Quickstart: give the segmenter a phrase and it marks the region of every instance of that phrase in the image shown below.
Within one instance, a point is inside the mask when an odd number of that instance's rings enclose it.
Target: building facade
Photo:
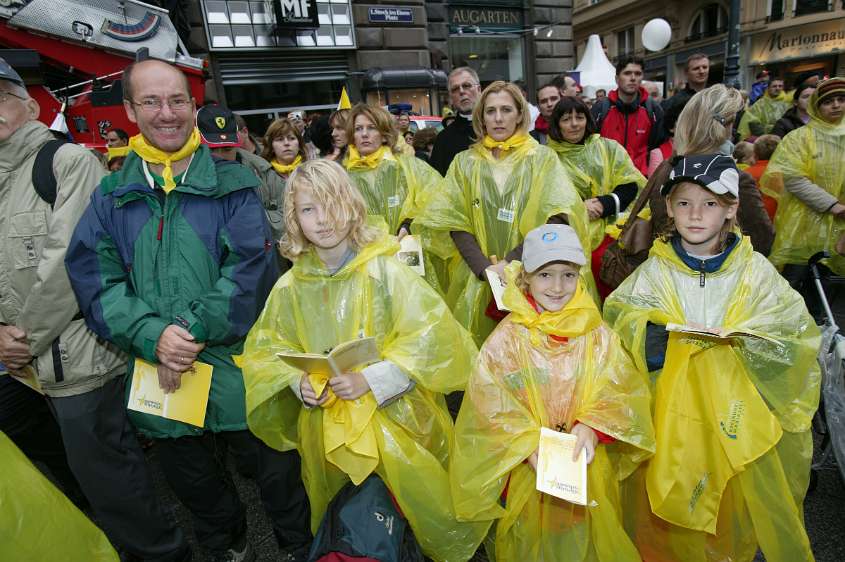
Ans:
[[[600,36],[611,61],[615,62],[631,53],[645,59],[646,78],[665,83],[667,91],[683,87],[685,62],[692,53],[706,53],[711,59],[711,82],[722,81],[727,43],[729,0],[694,0],[690,2],[644,0],[574,0],[573,22],[576,57],[582,54],[589,36],[596,33]],[[841,54],[845,48],[845,0],[747,0],[742,2],[741,21],[741,78],[743,87],[750,87],[757,73],[764,68],[790,83],[790,79],[803,72],[816,69],[830,75],[845,73],[845,57]],[[658,17],[668,20],[672,29],[672,39],[668,47],[659,52],[648,52],[642,44],[641,36],[645,22]]]

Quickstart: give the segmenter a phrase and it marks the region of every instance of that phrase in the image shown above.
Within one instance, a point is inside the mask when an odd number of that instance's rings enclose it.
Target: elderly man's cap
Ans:
[[[16,71],[2,58],[0,58],[0,79],[9,81],[17,84],[23,87],[25,86],[24,81]]]

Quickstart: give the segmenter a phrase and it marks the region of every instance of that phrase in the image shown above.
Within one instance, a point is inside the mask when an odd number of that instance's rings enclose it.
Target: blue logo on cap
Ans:
[[[547,232],[542,235],[542,240],[545,242],[553,242],[557,240],[559,235],[555,232]]]

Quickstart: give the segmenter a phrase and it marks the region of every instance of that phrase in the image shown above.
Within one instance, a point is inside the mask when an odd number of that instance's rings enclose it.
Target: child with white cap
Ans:
[[[652,385],[656,452],[623,486],[626,525],[646,561],[709,562],[719,560],[752,561],[759,546],[768,561],[804,561],[813,559],[803,523],[801,507],[808,483],[812,446],[810,423],[819,400],[819,370],[815,358],[820,344],[819,331],[800,297],[763,256],[753,251],[749,237],[742,237],[734,227],[738,198],[738,172],[731,158],[717,154],[676,157],[669,179],[661,190],[674,228],[654,244],[649,258],[604,302],[605,320],[615,329],[643,374],[648,373]]]
[[[618,482],[654,451],[648,388],[614,333],[602,321],[600,313],[578,274],[587,261],[576,231],[567,225],[547,224],[530,231],[525,237],[521,261],[512,261],[505,270],[508,282],[503,301],[511,311],[484,343],[471,376],[457,421],[450,476],[453,499],[459,519],[488,522],[495,529],[488,535],[487,550],[491,561],[571,560],[576,552],[579,560],[640,561],[639,554],[622,527]],[[587,507],[574,504],[535,490],[537,456],[541,427],[577,435],[573,461],[584,450],[587,460]]]

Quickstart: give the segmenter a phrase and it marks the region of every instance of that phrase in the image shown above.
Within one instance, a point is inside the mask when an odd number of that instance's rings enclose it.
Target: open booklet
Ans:
[[[180,388],[171,393],[166,393],[160,388],[156,366],[136,357],[127,408],[136,411],[183,422],[198,427],[203,427],[211,385],[213,366],[202,362],[194,362],[191,369],[182,374]]]
[[[418,236],[410,235],[406,235],[400,242],[400,249],[396,255],[397,259],[412,269],[421,276],[425,276],[425,266],[421,242]]]
[[[776,339],[763,335],[739,330],[721,331],[713,331],[703,328],[698,328],[687,325],[683,325],[675,323],[667,323],[666,328],[667,331],[692,335],[699,337],[710,338],[720,340],[728,340],[732,338],[744,336],[745,337],[751,337],[766,340],[775,343],[779,343]]]
[[[536,475],[536,490],[579,505],[587,505],[587,469],[586,454],[583,449],[576,461],[572,461],[572,456],[577,440],[576,436],[568,433],[564,433],[543,427],[541,430]]]
[[[506,286],[506,282],[494,271],[487,269],[485,271],[497,308],[501,311],[510,312],[510,310],[503,302],[503,298]]]
[[[320,374],[332,377],[354,369],[363,366],[380,361],[381,357],[374,337],[369,337],[348,341],[335,346],[328,354],[323,354],[288,352],[280,352],[276,355],[287,364],[309,374]]]

